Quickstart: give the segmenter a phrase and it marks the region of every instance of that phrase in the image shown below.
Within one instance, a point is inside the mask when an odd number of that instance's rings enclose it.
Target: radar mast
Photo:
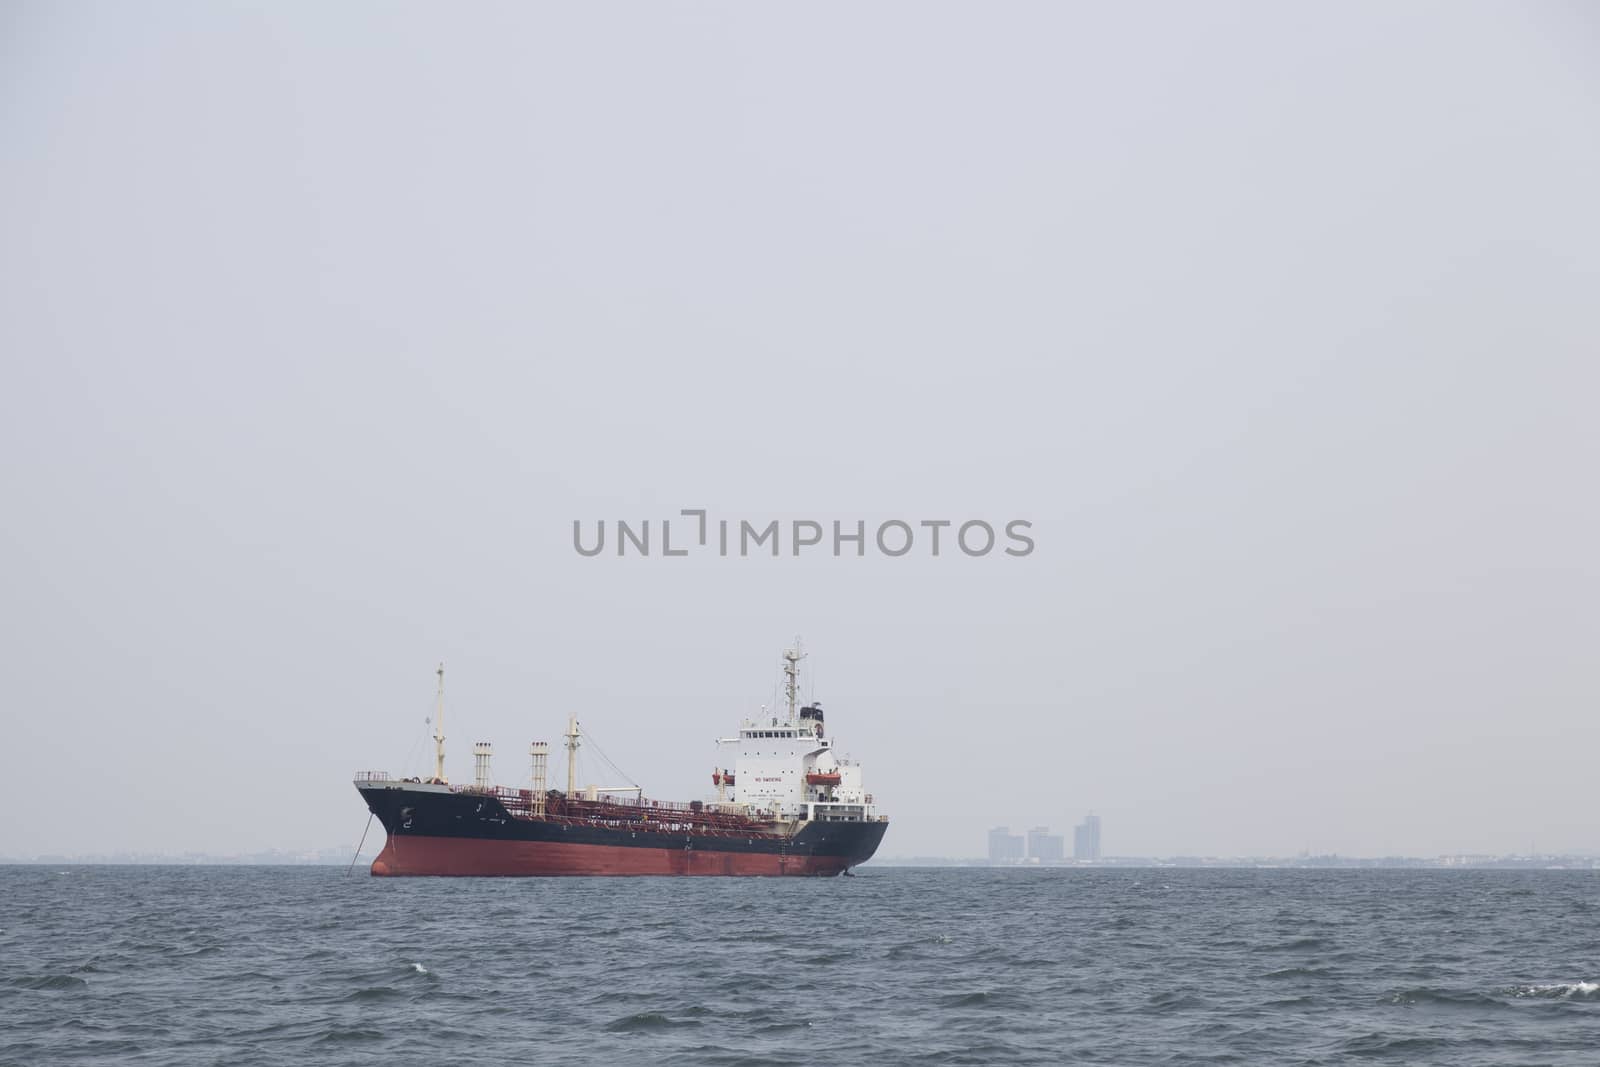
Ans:
[[[798,664],[804,657],[801,640],[797,635],[793,647],[783,653],[786,695],[788,712],[788,719],[791,723],[797,721],[799,689],[798,678]]]
[[[447,783],[444,772],[445,754],[443,727],[444,703],[444,667],[441,661],[437,669],[438,685],[433,737],[436,747],[434,781],[441,784]]]

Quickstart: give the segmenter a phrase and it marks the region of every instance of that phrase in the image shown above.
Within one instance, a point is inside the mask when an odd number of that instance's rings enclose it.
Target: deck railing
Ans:
[[[767,821],[716,807],[712,804],[657,801],[639,797],[614,796],[593,800],[552,790],[546,794],[543,820],[552,822],[640,829],[658,832],[684,832],[722,836],[784,836]],[[500,787],[453,786],[454,792],[494,797],[515,817],[528,819],[539,818],[535,813],[534,796],[531,790]]]
[[[530,790],[496,786],[456,785],[449,790],[459,794],[494,797],[513,817],[565,823],[643,829],[659,832],[684,832],[718,836],[779,837],[787,836],[765,817],[742,814],[711,803],[658,801],[646,798],[611,795],[603,799],[589,800],[581,796],[567,796],[556,789],[547,792],[542,816],[535,812],[535,794]],[[357,773],[355,781],[383,782],[392,780],[387,772],[371,771]],[[879,816],[876,821],[887,821],[887,817]]]

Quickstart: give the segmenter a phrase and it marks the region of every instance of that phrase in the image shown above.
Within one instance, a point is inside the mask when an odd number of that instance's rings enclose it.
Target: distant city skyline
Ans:
[[[1041,863],[1059,862],[1065,858],[1064,835],[1052,834],[1048,827],[1040,826],[1029,830],[1027,837],[1027,850],[1028,858]]]
[[[1024,835],[1012,833],[1009,825],[990,828],[987,837],[987,861],[996,864],[1012,863],[1057,864],[1066,860],[1065,835],[1053,833],[1048,825],[1041,824],[1031,827]],[[1080,855],[1080,849],[1075,848],[1074,861],[1098,859],[1098,820],[1095,820],[1094,856]],[[1081,846],[1081,840],[1075,837],[1075,842]],[[1081,835],[1081,825],[1076,832]]]
[[[1002,826],[991,829],[988,836],[988,858],[991,863],[1020,862],[1026,855],[1023,836],[1010,833],[1010,826]]]
[[[1087,862],[1099,861],[1102,854],[1101,831],[1101,819],[1097,814],[1089,813],[1082,822],[1074,828],[1074,842],[1073,855],[1075,860]]]

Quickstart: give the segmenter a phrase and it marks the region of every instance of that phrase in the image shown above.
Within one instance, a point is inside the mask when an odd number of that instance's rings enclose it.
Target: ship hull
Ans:
[[[375,876],[827,876],[842,874],[852,863],[845,857],[731,852],[705,848],[648,848],[534,841],[530,842],[417,836],[391,837],[370,869]]]
[[[872,857],[886,830],[887,822],[810,822],[790,834],[704,832],[597,825],[515,817],[491,796],[390,786],[361,789],[362,795],[388,832],[388,840],[370,870],[376,876],[836,876]]]

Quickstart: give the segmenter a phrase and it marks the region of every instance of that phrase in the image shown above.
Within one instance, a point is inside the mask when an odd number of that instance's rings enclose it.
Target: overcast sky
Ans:
[[[423,772],[436,662],[448,664],[450,774],[470,778],[472,741],[495,740],[499,779],[525,781],[528,740],[555,739],[575,711],[615,762],[661,799],[710,796],[714,740],[772,699],[780,649],[802,633],[831,727],[894,822],[882,854],[978,854],[990,824],[1065,826],[1097,810],[1110,854],[1600,850],[1591,798],[1600,748],[1600,208],[1600,19],[1584,4],[416,4],[12,3],[0,7],[0,646],[4,651],[0,853],[327,847],[353,843],[366,819],[352,771]],[[749,521],[1031,521],[1032,555],[864,557],[580,557],[571,523],[673,517],[684,507]]]

